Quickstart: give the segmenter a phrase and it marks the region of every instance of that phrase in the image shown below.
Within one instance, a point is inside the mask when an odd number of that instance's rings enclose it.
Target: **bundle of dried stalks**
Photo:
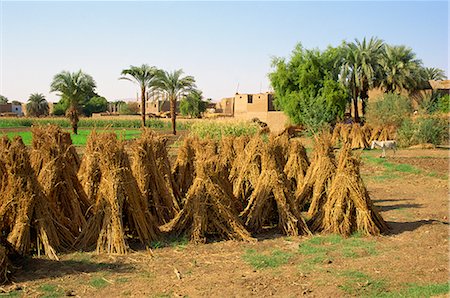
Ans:
[[[324,211],[321,225],[321,229],[325,232],[335,233],[348,236],[356,232],[369,235],[378,235],[388,230],[386,223],[373,205],[365,186],[360,175],[360,159],[352,156],[350,145],[346,145],[341,149],[337,171],[329,192],[327,200],[324,206]]]
[[[340,135],[341,131],[343,125],[346,125],[342,123],[337,123],[334,128],[333,131],[331,141],[333,145],[337,145],[340,139]]]
[[[224,188],[224,177],[220,175],[221,167],[217,156],[211,156],[209,152],[204,151],[198,153],[195,163],[196,175],[194,181],[187,194],[185,204],[180,213],[169,223],[162,227],[162,230],[179,234],[186,233],[194,243],[201,243],[206,241],[208,235],[226,239],[230,239],[250,241],[254,240],[250,235],[241,222],[238,216],[238,211],[234,208],[236,199],[232,196],[231,189]]]
[[[284,170],[289,183],[289,188],[292,194],[296,194],[297,188],[302,186],[304,182],[306,174],[310,164],[305,148],[300,141],[296,140],[291,140],[290,147],[289,155]]]
[[[379,136],[383,128],[380,126],[378,126],[373,128],[370,135],[369,144],[373,141],[375,141],[379,140]]]
[[[318,224],[317,219],[320,219],[323,211],[323,204],[325,203],[330,186],[336,170],[336,162],[331,141],[331,135],[327,132],[323,131],[320,135],[316,136],[315,141],[314,156],[306,175],[304,184],[300,187],[298,189],[296,196],[297,205],[302,209],[308,203],[310,203],[308,214],[311,223],[310,227],[313,232],[316,229]]]
[[[177,201],[173,194],[169,189],[164,178],[159,172],[156,163],[156,159],[154,149],[154,144],[156,136],[150,129],[146,128],[142,130],[141,137],[134,142],[131,147],[132,170],[144,199],[147,200],[151,213],[153,214],[159,224],[164,224],[173,219],[180,209]]]
[[[348,124],[341,124],[341,128],[339,132],[340,134],[340,139],[342,143],[347,143],[349,141],[350,135],[352,129],[352,125]]]
[[[75,147],[72,145],[72,141],[69,133],[62,130],[59,126],[53,125],[48,125],[44,126],[32,126],[32,148],[39,148],[48,149],[49,145],[45,143],[51,142],[54,143],[59,147],[54,149],[64,153],[66,161],[69,165],[74,167],[76,172],[77,172],[80,166],[81,161]]]
[[[366,136],[363,130],[359,124],[356,123],[352,125],[352,126],[349,138],[351,141],[351,148],[353,149],[368,148],[369,146],[366,140]]]
[[[235,153],[235,157],[231,165],[230,173],[229,178],[230,178],[232,183],[234,183],[234,181],[237,177],[242,165],[245,158],[244,150],[250,140],[250,136],[241,136],[239,137],[235,137],[233,141],[233,150]]]
[[[179,205],[181,204],[182,197],[175,179],[173,175],[168,153],[167,146],[167,141],[168,141],[167,137],[162,136],[158,136],[153,132],[151,130],[147,130],[148,133],[154,133],[154,140],[153,145],[154,155],[156,159],[156,164],[159,172],[163,177],[169,191],[172,194],[170,195],[175,197]]]
[[[228,136],[230,137],[225,137],[221,139],[219,146],[219,161],[227,172],[227,178],[230,173],[232,167],[238,153],[235,151],[234,147],[234,143],[235,137],[232,137]]]
[[[371,143],[371,141],[370,141],[373,129],[371,125],[367,124],[365,124],[362,128],[362,133],[365,139],[366,145],[367,143],[369,147]]]
[[[244,151],[239,154],[243,155],[240,159],[236,159],[229,177],[233,184],[233,192],[234,196],[244,203],[246,203],[257,183],[261,172],[261,158],[263,151],[264,142],[260,136],[255,136],[246,144]]]
[[[54,125],[36,126],[32,128],[33,142],[30,156],[32,165],[35,171],[52,208],[54,209],[57,221],[69,229],[73,235],[77,235],[86,222],[87,211],[91,204],[78,179],[77,174],[79,166],[79,159],[71,140],[69,133]]]
[[[250,197],[248,205],[241,214],[250,230],[256,232],[260,231],[265,224],[274,225],[272,221],[274,217],[278,217],[278,222],[276,224],[281,231],[287,235],[295,236],[305,234],[311,234],[305,222],[301,216],[294,199],[290,194],[287,179],[283,172],[284,166],[282,162],[283,158],[279,156],[284,152],[280,149],[282,142],[271,136],[267,144],[263,144],[262,165],[262,169],[257,181],[253,192]]]
[[[191,137],[187,137],[184,141],[182,146],[179,148],[177,158],[174,165],[172,172],[175,182],[176,186],[181,197],[184,198],[186,194],[193,182],[195,173],[194,163],[195,155],[194,145],[195,139]]]
[[[10,264],[10,262],[8,258],[6,249],[1,245],[0,246],[0,284],[2,284],[8,281],[8,268]]]
[[[91,204],[95,203],[96,198],[99,185],[101,178],[100,165],[99,161],[101,156],[103,155],[102,148],[100,141],[101,141],[97,132],[93,130],[88,137],[86,145],[85,150],[78,173],[79,180],[87,196],[88,200]],[[115,134],[107,134],[102,138],[106,138],[108,136],[111,138],[115,138]]]
[[[76,242],[76,246],[82,249],[90,249],[96,246],[96,251],[99,253],[105,252],[109,253],[126,254],[127,248],[125,234],[135,236],[144,244],[149,244],[149,242],[156,239],[159,231],[156,222],[150,212],[147,202],[142,196],[136,181],[131,172],[129,160],[128,156],[125,151],[123,142],[117,140],[115,134],[94,134],[96,144],[98,145],[98,151],[102,153],[99,160],[100,180],[99,184],[92,216],[87,223]]]
[[[31,166],[28,152],[20,137],[17,137],[11,142],[3,140],[2,150],[7,172],[7,182],[3,192],[0,193],[0,217],[2,220],[0,224],[1,234],[7,236],[7,239],[19,254],[25,255],[35,249],[39,256],[42,248],[47,256],[52,259],[57,259],[56,252],[60,245],[69,246],[74,236],[58,222],[37,179],[35,172]]]

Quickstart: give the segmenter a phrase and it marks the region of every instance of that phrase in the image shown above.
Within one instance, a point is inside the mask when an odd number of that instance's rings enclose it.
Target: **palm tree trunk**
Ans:
[[[368,92],[367,88],[365,88],[360,92],[360,96],[362,103],[362,116],[365,116],[367,107],[368,99]]]
[[[78,111],[76,107],[72,106],[71,106],[67,112],[67,115],[71,124],[73,132],[73,133],[77,135],[78,124],[79,120],[78,115]]]
[[[142,127],[145,127],[145,115],[146,109],[145,104],[146,106],[145,93],[145,87],[141,88],[141,107],[142,123]]]
[[[354,114],[354,119],[356,123],[359,123],[359,119],[358,102],[358,92],[357,88],[354,88],[353,96]]]
[[[173,134],[176,135],[176,98],[170,98],[170,104],[171,116],[172,124]]]

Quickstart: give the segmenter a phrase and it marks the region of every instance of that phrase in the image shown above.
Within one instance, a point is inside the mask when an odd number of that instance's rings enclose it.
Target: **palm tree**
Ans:
[[[404,46],[392,46],[386,45],[383,53],[380,59],[380,64],[382,72],[379,85],[384,88],[386,93],[391,92],[395,92],[399,93],[403,90],[415,90],[420,82],[417,78],[420,78],[421,64],[422,64],[421,60],[417,59],[412,49]]]
[[[139,85],[141,93],[141,107],[142,123],[142,127],[145,127],[146,101],[146,94],[147,88],[152,88],[153,83],[157,70],[155,67],[151,67],[146,64],[139,66],[132,66],[128,69],[124,69],[120,74],[124,76],[119,78],[134,82]]]
[[[62,99],[68,101],[69,107],[66,114],[71,122],[73,133],[77,134],[79,107],[80,103],[86,100],[86,98],[93,94],[96,87],[96,84],[93,78],[80,70],[77,72],[72,72],[64,71],[54,76],[51,86],[51,92],[58,91]]]
[[[343,48],[344,57],[341,68],[341,80],[350,90],[354,107],[355,122],[359,122],[358,102],[358,98],[361,98],[362,102],[363,114],[365,114],[365,109],[368,98],[368,91],[376,85],[376,80],[379,69],[379,61],[384,45],[383,41],[373,36],[368,42],[365,37],[361,42],[357,39],[352,43],[344,43]]]
[[[423,68],[423,76],[424,80],[428,81],[431,80],[443,80],[446,78],[444,70],[437,68],[429,67],[425,67],[427,68]]]
[[[48,103],[44,95],[39,93],[35,93],[30,95],[28,102],[26,106],[27,112],[29,116],[39,117],[42,116],[47,116],[49,113],[49,108]]]
[[[180,69],[173,72],[169,72],[161,70],[158,71],[156,75],[155,86],[156,89],[166,94],[170,102],[170,106],[171,118],[172,122],[173,134],[176,135],[176,104],[177,100],[191,91],[196,87],[194,77],[190,76],[186,76],[182,77],[183,71]]]

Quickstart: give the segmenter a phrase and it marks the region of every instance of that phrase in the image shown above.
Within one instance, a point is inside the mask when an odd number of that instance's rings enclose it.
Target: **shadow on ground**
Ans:
[[[13,277],[11,281],[16,283],[37,280],[47,278],[63,277],[63,276],[71,274],[86,273],[104,272],[125,273],[133,271],[135,269],[133,265],[124,263],[114,263],[92,262],[88,260],[63,260],[57,261],[40,258],[25,258],[16,261],[12,269],[13,273]]]
[[[397,235],[406,232],[413,231],[425,225],[438,224],[449,225],[449,223],[438,220],[418,220],[420,221],[404,222],[397,222],[387,221],[387,223],[390,228],[388,235]]]

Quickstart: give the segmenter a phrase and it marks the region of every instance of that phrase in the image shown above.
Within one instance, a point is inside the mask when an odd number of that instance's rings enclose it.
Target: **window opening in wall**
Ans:
[[[252,95],[248,95],[248,102],[250,105],[253,101],[253,96]]]

